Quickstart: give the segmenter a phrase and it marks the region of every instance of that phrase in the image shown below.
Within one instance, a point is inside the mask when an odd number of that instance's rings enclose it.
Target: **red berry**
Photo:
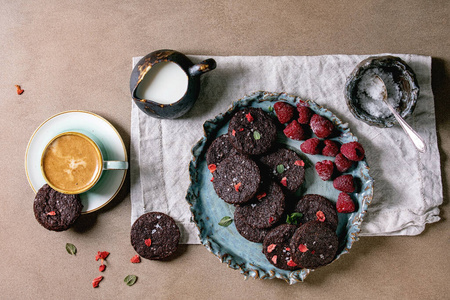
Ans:
[[[291,121],[294,116],[295,108],[289,104],[285,102],[277,102],[273,106],[278,119],[280,123],[284,124],[289,122],[290,121]]]
[[[322,155],[326,156],[335,157],[339,152],[339,143],[336,142],[331,140],[324,140],[324,143],[325,145],[322,151]]]
[[[308,139],[300,145],[300,149],[305,153],[313,155],[320,154],[321,152],[321,141],[317,138],[312,138]]]
[[[331,135],[334,130],[334,126],[331,121],[317,114],[314,114],[311,118],[310,122],[310,126],[315,135],[319,138],[325,138]]]
[[[298,104],[297,106],[297,110],[299,114],[298,121],[301,124],[309,124],[311,117],[313,114],[313,112],[309,107]]]
[[[341,152],[344,156],[350,160],[355,161],[360,161],[364,158],[365,152],[361,144],[357,142],[348,142],[350,143],[343,144],[341,147]]]
[[[343,192],[339,194],[338,199],[336,204],[336,208],[339,213],[350,213],[355,211],[355,205],[350,196],[346,193],[343,193]]]
[[[133,263],[139,263],[141,262],[140,257],[140,256],[136,254],[136,255],[132,257],[130,261]]]
[[[333,184],[334,188],[340,191],[348,193],[351,193],[355,191],[355,187],[354,180],[353,176],[349,174],[345,174],[347,175],[342,175],[333,180]]]
[[[333,173],[334,167],[334,165],[332,161],[328,160],[323,160],[325,161],[320,161],[316,163],[315,167],[316,171],[320,178],[324,181],[331,179]]]
[[[267,248],[267,252],[270,253],[276,248],[276,244],[270,244]]]
[[[296,267],[297,265],[291,258],[287,263],[288,266],[292,267]]]
[[[92,286],[95,288],[99,286],[100,281],[102,281],[103,277],[104,276],[101,276],[94,278],[92,282]]]
[[[341,153],[340,153],[336,155],[335,161],[336,169],[340,172],[346,172],[353,164],[353,162],[349,160]]]
[[[303,253],[307,252],[309,250],[306,245],[302,244],[300,244],[298,248],[299,251]]]
[[[294,140],[305,140],[306,138],[306,133],[302,126],[295,120],[294,120],[289,124],[288,124],[286,128],[283,131],[286,136],[287,137]]]
[[[208,167],[209,171],[212,173],[216,171],[217,166],[214,164],[209,164]]]

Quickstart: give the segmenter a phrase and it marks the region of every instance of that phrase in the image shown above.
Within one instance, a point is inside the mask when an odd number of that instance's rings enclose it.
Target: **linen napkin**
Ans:
[[[429,150],[423,154],[419,153],[398,125],[391,128],[376,128],[358,120],[350,113],[345,102],[344,89],[346,78],[360,61],[372,55],[274,56],[211,56],[217,61],[217,69],[202,75],[200,96],[192,110],[179,119],[171,120],[158,119],[147,116],[133,102],[131,117],[131,147],[130,154],[132,223],[142,214],[151,211],[160,211],[168,214],[175,219],[181,230],[181,243],[194,244],[199,242],[197,228],[191,220],[191,213],[185,197],[189,182],[188,165],[191,158],[191,148],[203,134],[203,123],[228,109],[232,102],[256,91],[283,92],[312,100],[334,112],[344,122],[348,122],[351,130],[365,147],[367,161],[370,167],[370,173],[374,180],[374,197],[362,225],[361,235],[371,236],[384,235],[417,235],[424,230],[425,224],[439,221],[439,206],[443,200],[440,164],[436,133],[434,102],[431,86],[431,57],[407,54],[393,54],[400,57],[415,71],[420,88],[420,94],[414,114],[406,120],[425,140]],[[209,57],[193,55],[189,59],[197,63]],[[134,67],[141,57],[135,57],[132,62]]]

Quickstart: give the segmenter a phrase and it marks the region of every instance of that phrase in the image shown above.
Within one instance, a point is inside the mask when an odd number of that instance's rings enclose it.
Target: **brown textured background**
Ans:
[[[0,299],[224,299],[355,298],[370,299],[446,299],[450,292],[450,230],[448,221],[450,132],[450,79],[450,1],[263,1],[245,0],[223,1],[74,1],[60,0],[38,1],[14,1],[0,0],[0,155],[2,164],[0,179]],[[131,58],[162,48],[171,48],[189,54],[220,55],[292,55],[410,53],[433,56],[433,89],[435,97],[439,146],[443,174],[444,204],[441,208],[441,222],[426,227],[425,233],[415,237],[362,237],[349,253],[331,265],[313,272],[304,283],[289,286],[281,280],[244,280],[242,274],[223,265],[201,245],[181,246],[176,258],[165,262],[145,261],[135,266],[128,261],[135,253],[129,242],[130,216],[129,184],[125,185],[116,199],[99,212],[83,216],[76,227],[64,233],[47,232],[34,219],[32,205],[34,194],[28,184],[24,170],[24,155],[28,139],[39,124],[53,114],[70,109],[88,110],[99,114],[114,124],[129,148],[131,103],[128,85],[131,68]],[[97,290],[91,287],[91,280],[99,275],[94,256],[99,249],[111,252],[103,280]],[[79,249],[76,257],[68,255],[64,248],[66,242],[73,242]],[[138,282],[130,288],[122,280],[128,273],[139,276]],[[20,97],[16,93],[14,84],[21,84],[25,92]]]

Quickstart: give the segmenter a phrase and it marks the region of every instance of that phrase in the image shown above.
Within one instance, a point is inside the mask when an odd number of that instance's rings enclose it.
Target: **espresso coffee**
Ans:
[[[92,141],[82,135],[75,133],[67,133],[58,137],[47,146],[42,158],[42,170],[50,186],[59,191],[72,194],[83,192],[91,187],[97,180],[102,170],[102,160],[99,150]]]

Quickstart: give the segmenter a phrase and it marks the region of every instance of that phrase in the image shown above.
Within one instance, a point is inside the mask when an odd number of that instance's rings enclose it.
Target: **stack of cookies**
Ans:
[[[216,138],[209,147],[206,154],[206,161],[212,176],[211,181],[218,196],[225,202],[235,206],[234,221],[237,231],[247,240],[257,243],[263,243],[263,252],[270,263],[279,268],[289,270],[304,268],[315,268],[329,263],[335,258],[338,246],[336,231],[338,219],[335,204],[320,195],[304,195],[296,205],[289,200],[305,181],[305,163],[295,151],[288,149],[277,143],[277,126],[273,117],[259,108],[250,107],[236,112],[230,121],[227,133]],[[295,221],[287,219],[293,212],[298,217]]]

